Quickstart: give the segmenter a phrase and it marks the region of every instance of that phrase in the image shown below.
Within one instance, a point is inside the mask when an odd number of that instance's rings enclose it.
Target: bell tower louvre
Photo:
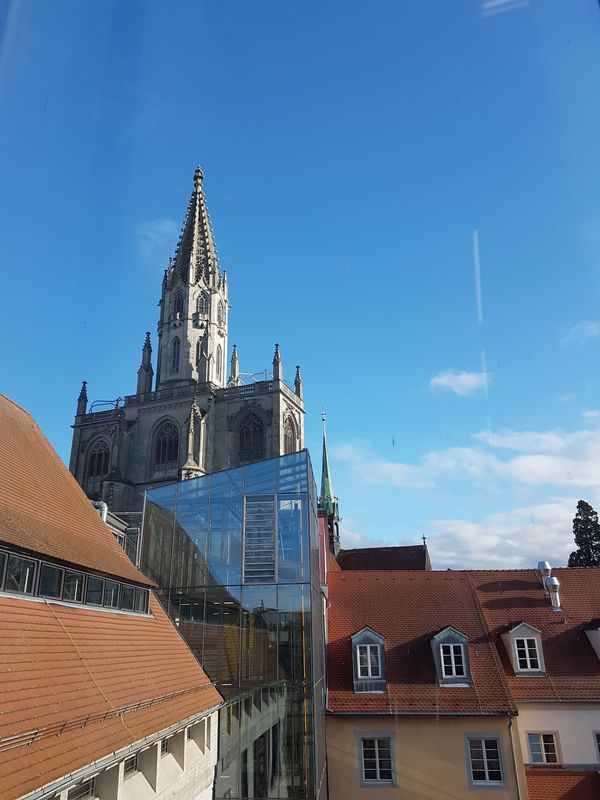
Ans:
[[[135,392],[115,401],[113,408],[98,410],[88,404],[89,383],[84,381],[77,403],[69,468],[90,499],[104,501],[115,515],[141,511],[144,491],[155,486],[301,450],[304,446],[304,420],[303,387],[299,366],[292,384],[285,381],[280,346],[275,344],[272,375],[261,381],[243,382],[237,345],[233,345],[228,376],[228,276],[220,267],[204,191],[204,175],[199,166],[194,172],[193,189],[174,257],[170,259],[162,280],[154,370],[151,334],[146,332]]]

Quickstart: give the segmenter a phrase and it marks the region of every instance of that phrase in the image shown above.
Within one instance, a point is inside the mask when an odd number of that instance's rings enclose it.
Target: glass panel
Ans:
[[[371,645],[369,649],[370,651],[370,673],[371,677],[380,677],[379,660],[379,647],[376,645]]]
[[[88,576],[86,599],[87,604],[102,605],[104,581],[98,577]]]
[[[529,660],[529,667],[532,669],[539,669],[539,662],[537,654],[537,648],[535,639],[527,639],[527,645]]]
[[[275,508],[273,495],[245,496],[244,541],[244,583],[275,583]]]
[[[148,609],[149,592],[146,589],[136,588],[134,595],[134,610],[139,613],[146,613]]]
[[[205,604],[205,616],[203,651],[201,661],[205,670],[212,680],[220,684],[227,684],[221,690],[230,695],[238,690],[240,679],[239,649],[240,643],[240,610],[239,587],[215,587],[206,589]],[[192,615],[195,613],[192,607]]]
[[[124,585],[123,584],[121,594],[121,609],[128,610],[133,610],[134,606],[134,586]]]
[[[144,524],[144,532],[142,539],[141,565],[144,573],[162,587],[170,587],[171,565],[175,519],[175,511],[177,495],[177,484],[148,491],[145,509]]]
[[[1,552],[0,553],[0,589],[3,588],[4,569],[7,557],[5,553]]]
[[[46,597],[59,598],[61,595],[61,587],[63,572],[61,568],[55,567],[48,564],[42,564],[40,573],[39,594]]]
[[[528,739],[531,756],[532,763],[543,763],[544,759],[543,757],[540,738],[538,734],[528,734]]]
[[[463,660],[463,653],[461,645],[453,645],[454,655],[454,674],[459,677],[465,675]]]
[[[242,510],[242,470],[237,469],[213,474],[211,478],[209,542],[209,559],[208,563],[210,579],[214,582],[223,585],[236,585],[241,583]]]
[[[67,570],[65,573],[63,589],[63,599],[73,602],[82,602],[83,598],[83,591],[84,575],[81,573],[74,572]]]
[[[272,683],[277,680],[277,646],[278,622],[276,586],[246,586],[242,588],[241,651],[241,686],[259,686]]]
[[[366,645],[358,645],[358,657],[359,677],[368,677],[368,649]]]
[[[551,763],[557,763],[557,756],[556,745],[554,735],[550,734],[546,734],[542,736],[545,758],[546,762]]]
[[[181,485],[177,502],[176,527],[174,549],[176,558],[173,572],[168,575],[168,585],[184,589],[203,587],[208,583],[207,566],[209,526],[209,495],[210,479],[191,479]]]
[[[308,581],[309,577],[310,552],[309,547],[309,534],[307,522],[307,512],[300,497],[292,495],[279,495],[278,502],[278,577],[280,583],[288,583]]]
[[[31,593],[33,588],[33,582],[35,562],[30,560],[11,555],[8,560],[5,588],[8,592]]]
[[[114,608],[118,608],[119,590],[119,585],[117,582],[106,580],[105,583],[104,602],[104,606]]]

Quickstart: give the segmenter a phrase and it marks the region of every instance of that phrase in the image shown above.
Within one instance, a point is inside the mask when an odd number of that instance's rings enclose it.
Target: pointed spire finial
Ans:
[[[204,174],[200,166],[198,165],[195,170],[194,176],[194,180],[195,188],[199,189],[202,182],[204,178]]]
[[[77,415],[81,415],[86,413],[87,407],[87,381],[83,380],[79,396],[77,402]]]
[[[281,359],[280,351],[280,347],[277,342],[275,345],[275,351],[273,361],[273,380],[283,380],[283,369]]]
[[[303,395],[303,383],[300,371],[300,365],[296,365],[296,372],[294,384],[294,390],[296,394],[301,400]]]

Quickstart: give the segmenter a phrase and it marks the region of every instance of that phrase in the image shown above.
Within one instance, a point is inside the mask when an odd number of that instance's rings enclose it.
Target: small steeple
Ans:
[[[194,173],[194,189],[191,196],[176,253],[174,268],[184,282],[195,283],[203,277],[206,282],[212,285],[217,279],[219,270],[217,252],[207,207],[203,186],[204,173],[198,165]]]
[[[150,338],[150,332],[146,332],[146,336],[142,350],[142,362],[137,374],[137,394],[144,394],[152,391],[153,370],[151,362],[152,350]]]
[[[324,404],[322,410],[323,434],[323,450],[322,465],[321,492],[318,503],[318,508],[322,515],[326,516],[329,536],[329,548],[336,558],[340,549],[339,530],[339,515],[338,502],[333,492],[333,487],[329,465],[326,435],[326,418]]]
[[[303,398],[303,383],[300,371],[300,367],[298,364],[296,367],[296,372],[294,384],[294,390],[296,395],[301,399]]]
[[[83,380],[81,389],[78,397],[77,404],[77,410],[76,412],[77,416],[86,414],[88,397],[87,394],[87,381]]]
[[[283,368],[280,353],[280,347],[277,342],[275,345],[275,351],[273,361],[273,380],[283,380]]]
[[[234,343],[231,358],[230,375],[228,385],[232,387],[240,385],[241,381],[239,375],[239,360],[238,356],[237,345]]]

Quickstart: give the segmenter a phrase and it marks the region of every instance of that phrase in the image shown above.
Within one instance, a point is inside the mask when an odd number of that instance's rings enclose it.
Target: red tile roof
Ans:
[[[106,536],[107,528],[75,480],[70,474],[33,419],[28,413],[4,396],[0,394],[0,543],[46,556],[60,561],[114,576],[139,584],[154,585],[133,566],[111,535]]]
[[[426,545],[415,545],[413,546],[403,546],[364,548],[340,550],[337,559],[341,569],[348,570],[431,570],[431,565]]]
[[[349,571],[329,572],[329,708],[336,712],[401,711],[427,712],[506,710],[526,700],[569,701],[596,701],[600,695],[600,662],[582,629],[586,623],[600,616],[600,568],[563,568],[552,571],[560,582],[560,598],[565,612],[554,612],[533,570],[487,571]],[[384,636],[388,687],[387,695],[355,694],[353,688],[350,636],[368,625]],[[473,685],[471,689],[438,687],[431,647],[431,636],[449,624],[468,636]],[[521,620],[540,630],[546,671],[543,677],[515,676],[499,633],[506,626]]]
[[[219,704],[220,697],[156,599],[151,600],[152,616],[114,613],[4,596],[0,600],[0,691],[3,699],[0,708],[0,798],[11,800],[62,777],[128,745]]]
[[[142,739],[210,709],[222,700],[155,597],[150,598],[151,615],[130,614],[7,595],[0,598],[0,797],[5,800],[15,799]],[[131,564],[30,416],[0,395],[0,542],[148,586],[149,581]]]
[[[596,772],[573,772],[562,769],[536,768],[526,770],[526,775],[529,800],[596,800],[600,795],[600,778]]]
[[[486,623],[500,655],[511,692],[516,701],[535,699],[570,701],[597,700],[600,696],[600,662],[582,629],[587,622],[600,615],[600,568],[558,568],[551,573],[560,580],[560,597],[564,612],[554,612],[533,570],[489,571],[473,571],[469,573]],[[515,676],[499,633],[504,626],[521,620],[540,630],[547,677],[533,677]]]
[[[504,713],[514,709],[495,648],[490,644],[467,574],[457,572],[408,571],[343,571],[329,573],[329,618],[328,631],[329,709],[335,712],[358,713],[393,713],[397,711],[421,713]],[[384,694],[354,694],[350,636],[368,625],[385,638],[387,690]],[[470,688],[438,687],[431,647],[431,637],[449,624],[467,635],[473,683]]]

